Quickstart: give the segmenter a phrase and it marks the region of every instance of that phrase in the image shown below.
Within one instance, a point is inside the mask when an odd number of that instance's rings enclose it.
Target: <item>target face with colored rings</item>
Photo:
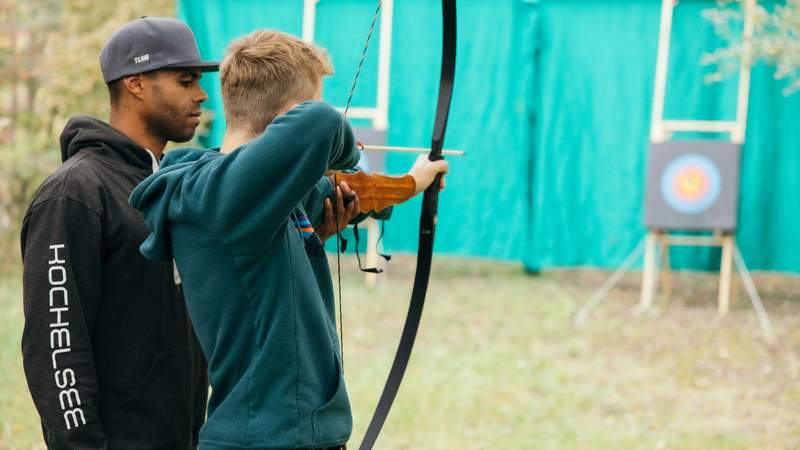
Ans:
[[[708,157],[698,154],[685,154],[669,163],[662,175],[660,186],[663,197],[668,205],[679,212],[686,214],[694,214],[702,212],[712,206],[719,196],[721,185],[721,177],[717,165]]]

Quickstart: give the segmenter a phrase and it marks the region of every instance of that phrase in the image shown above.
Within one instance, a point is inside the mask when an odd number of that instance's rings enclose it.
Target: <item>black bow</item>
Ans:
[[[417,263],[412,294],[405,324],[392,366],[377,406],[361,444],[358,450],[370,450],[374,444],[387,417],[397,393],[407,367],[419,326],[430,274],[434,237],[438,206],[438,197],[441,175],[438,175],[433,183],[424,192],[420,222]],[[441,154],[453,89],[456,52],[456,0],[442,0],[443,34],[441,71],[438,98],[429,160],[433,161],[442,159]]]

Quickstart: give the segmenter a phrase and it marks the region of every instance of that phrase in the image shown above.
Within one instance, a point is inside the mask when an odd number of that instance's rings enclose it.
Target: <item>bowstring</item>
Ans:
[[[336,225],[337,271],[337,277],[339,304],[339,327],[340,349],[342,370],[344,370],[344,348],[342,294],[341,271],[341,263],[340,256],[343,251],[341,247],[343,239],[341,235],[341,230],[338,219],[338,198],[336,195],[336,188],[338,184],[334,175],[334,196],[337,200],[335,206],[332,205],[334,210]],[[373,16],[367,37],[364,44],[355,76],[349,92],[343,115],[347,117],[359,76],[361,72],[368,48],[381,7],[381,0],[377,0],[377,4]]]
[[[341,230],[339,225],[338,210],[338,197],[337,193],[338,183],[338,179],[335,172],[333,178],[334,183],[332,207],[334,211],[334,216],[336,227],[336,249],[337,271],[339,305],[339,328],[340,350],[340,356],[342,371],[344,371],[344,346],[343,325],[342,298],[341,275],[341,253],[343,252],[341,248]]]
[[[381,6],[381,0],[377,0],[377,4],[370,27],[361,55],[358,67],[349,93],[344,112],[344,116],[346,117],[348,113],[358,79],[364,63],[370,40],[373,34],[376,22]]]

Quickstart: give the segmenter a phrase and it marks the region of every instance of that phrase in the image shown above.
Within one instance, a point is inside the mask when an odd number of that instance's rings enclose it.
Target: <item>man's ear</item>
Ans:
[[[125,76],[122,81],[125,89],[133,96],[139,99],[143,99],[145,93],[144,84],[144,76],[141,74],[134,74],[136,75]]]

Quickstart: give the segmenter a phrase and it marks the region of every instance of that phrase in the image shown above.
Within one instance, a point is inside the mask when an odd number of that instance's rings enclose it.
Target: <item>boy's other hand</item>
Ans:
[[[335,187],[337,208],[335,215],[330,197],[324,200],[324,219],[323,223],[317,231],[319,238],[324,242],[340,230],[346,227],[349,222],[361,212],[358,197],[354,191],[350,189],[346,182],[341,182],[340,185]],[[345,207],[345,198],[350,201]]]
[[[434,161],[430,161],[427,155],[420,155],[411,169],[408,174],[412,176],[416,183],[416,192],[417,194],[428,188],[434,181],[437,174],[443,174],[439,188],[440,191],[445,188],[445,175],[448,171],[449,167],[447,161],[443,160]]]

